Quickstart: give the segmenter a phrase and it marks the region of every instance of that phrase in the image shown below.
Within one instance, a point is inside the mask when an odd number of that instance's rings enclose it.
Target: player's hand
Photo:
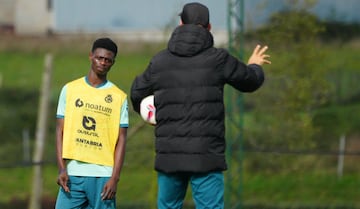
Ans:
[[[268,48],[267,46],[262,47],[262,49],[260,45],[257,45],[253,51],[252,55],[251,56],[248,61],[248,65],[251,64],[263,65],[264,64],[271,64],[271,60],[270,62],[268,59],[270,56],[266,54],[265,53]]]
[[[57,184],[63,188],[65,192],[70,192],[70,190],[68,186],[67,185],[69,178],[66,171],[62,171],[64,172],[60,172],[58,176],[57,183]]]
[[[116,195],[117,185],[117,181],[112,178],[110,178],[108,182],[105,185],[101,194],[101,199],[104,200],[110,199],[114,199]]]

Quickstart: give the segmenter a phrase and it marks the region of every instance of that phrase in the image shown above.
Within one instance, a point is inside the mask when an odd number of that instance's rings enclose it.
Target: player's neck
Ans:
[[[91,73],[90,72],[87,76],[87,80],[88,84],[94,87],[98,87],[98,86],[102,85],[107,82],[107,78],[106,75],[98,75]]]

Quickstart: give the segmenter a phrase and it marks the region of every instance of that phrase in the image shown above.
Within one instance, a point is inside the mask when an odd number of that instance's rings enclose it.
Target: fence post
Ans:
[[[0,74],[0,89],[2,87],[3,83],[3,76],[1,72]]]
[[[23,162],[26,163],[26,164],[31,162],[30,151],[30,137],[29,130],[28,128],[24,128],[22,133],[23,137]]]
[[[43,75],[38,113],[36,133],[36,138],[34,154],[33,159],[33,179],[32,183],[30,200],[29,205],[29,209],[41,209],[42,191],[43,184],[42,183],[42,165],[44,148],[47,131],[47,121],[49,109],[50,97],[51,78],[52,72],[52,54],[46,54],[45,59],[45,64],[44,62],[45,67]]]
[[[338,165],[337,172],[339,180],[341,177],[342,179],[343,174],[344,160],[344,155],[346,142],[346,138],[344,134],[340,137],[339,146],[339,150],[338,161]]]

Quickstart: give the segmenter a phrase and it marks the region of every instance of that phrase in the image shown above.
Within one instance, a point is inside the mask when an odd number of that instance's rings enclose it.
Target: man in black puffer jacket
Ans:
[[[189,3],[184,6],[181,16],[182,24],[175,29],[168,43],[168,48],[155,55],[144,72],[135,78],[131,88],[131,100],[135,111],[139,113],[141,100],[149,95],[154,95],[154,103],[156,108],[155,143],[156,150],[155,169],[158,173],[158,209],[181,208],[186,192],[188,183],[191,182],[193,198],[197,208],[223,208],[224,182],[223,171],[227,169],[225,158],[225,128],[224,119],[225,115],[223,97],[224,85],[228,84],[242,92],[253,92],[261,86],[264,80],[264,76],[261,64],[271,64],[265,52],[268,48],[257,46],[246,65],[232,56],[224,49],[215,48],[212,34],[210,33],[209,12],[207,7],[198,3]]]

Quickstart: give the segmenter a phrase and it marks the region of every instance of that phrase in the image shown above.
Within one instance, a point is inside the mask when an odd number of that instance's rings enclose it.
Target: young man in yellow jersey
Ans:
[[[110,38],[101,38],[94,41],[89,57],[91,67],[87,75],[66,84],[61,91],[58,103],[57,114],[56,137],[56,146],[57,162],[59,170],[59,174],[57,183],[60,187],[56,203],[56,209],[80,208],[103,209],[116,209],[115,197],[121,170],[124,162],[125,148],[128,124],[129,125],[127,95],[110,81],[106,79],[108,73],[115,62],[115,58],[117,54],[117,46]]]

